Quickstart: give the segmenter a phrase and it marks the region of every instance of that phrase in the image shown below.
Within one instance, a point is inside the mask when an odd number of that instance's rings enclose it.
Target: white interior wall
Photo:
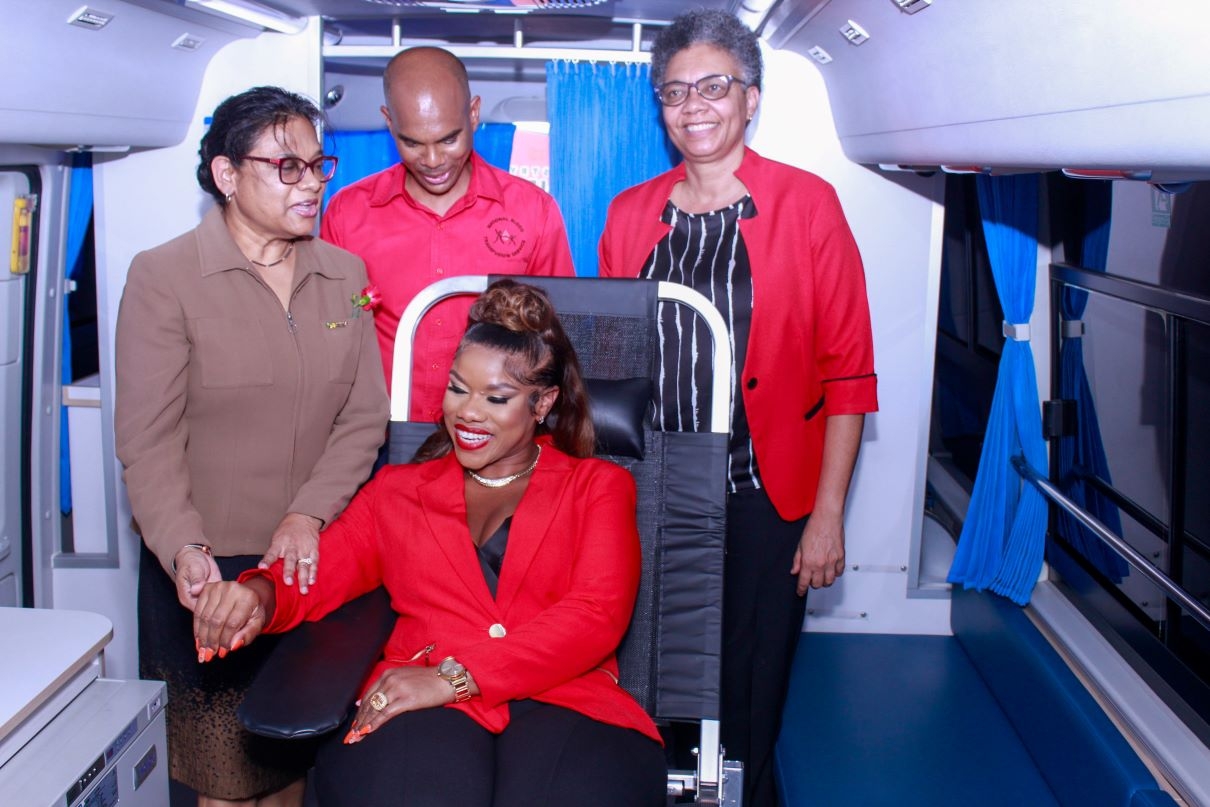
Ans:
[[[207,118],[222,99],[256,85],[275,84],[317,99],[321,89],[320,26],[315,19],[306,31],[294,36],[266,33],[256,38],[232,42],[216,54],[205,75],[196,111],[183,142],[175,146],[108,158],[98,154],[94,175],[99,347],[101,359],[101,399],[107,439],[105,456],[110,458],[106,476],[109,528],[120,535],[121,568],[99,579],[93,570],[87,586],[79,585],[76,570],[55,570],[56,607],[103,611],[115,624],[115,637],[106,653],[107,675],[137,678],[137,649],[135,603],[139,540],[130,527],[131,516],[112,442],[114,365],[114,329],[127,270],[134,255],[193,228],[211,203],[194,180],[198,147]],[[73,597],[88,597],[88,604],[73,604]]]
[[[898,175],[894,183],[878,172],[853,163],[844,156],[834,126],[824,83],[813,63],[798,54],[764,48],[765,78],[760,112],[749,144],[763,155],[816,173],[835,186],[864,259],[873,325],[880,411],[868,417],[858,465],[849,498],[846,525],[848,569],[834,587],[809,593],[806,629],[827,632],[949,633],[949,599],[908,597],[908,578],[921,528],[933,370],[940,267],[943,179]]]

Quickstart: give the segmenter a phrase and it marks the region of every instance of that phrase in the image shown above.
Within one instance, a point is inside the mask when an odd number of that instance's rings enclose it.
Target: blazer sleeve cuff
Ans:
[[[824,397],[824,416],[871,413],[878,410],[877,391],[877,378],[874,373],[864,375],[824,380]]]

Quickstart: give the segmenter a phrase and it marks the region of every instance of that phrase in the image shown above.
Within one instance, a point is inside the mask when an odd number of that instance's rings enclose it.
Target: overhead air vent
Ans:
[[[83,6],[69,16],[67,22],[72,25],[90,30],[99,30],[104,27],[113,19],[114,15]]]
[[[902,12],[909,14],[914,14],[931,5],[932,0],[891,0]]]
[[[808,55],[820,64],[828,64],[834,59],[823,47],[816,45],[811,48],[807,51]]]
[[[171,47],[175,49],[191,52],[197,51],[206,40],[202,37],[196,36],[188,33],[184,33],[173,42]]]
[[[868,33],[859,25],[852,20],[847,20],[845,24],[841,26],[839,30],[842,35],[850,44],[859,45],[865,42],[869,37]]]

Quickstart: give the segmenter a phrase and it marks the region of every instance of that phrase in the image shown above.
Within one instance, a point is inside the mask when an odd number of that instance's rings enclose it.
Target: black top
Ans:
[[[486,583],[494,599],[496,595],[499,576],[507,546],[512,517],[508,516],[497,529],[481,546],[477,547],[477,552]]]
[[[722,209],[700,214],[685,213],[668,201],[661,219],[673,228],[653,249],[640,276],[650,279],[670,281],[689,286],[710,300],[726,322],[733,358],[730,370],[731,406],[728,478],[730,492],[762,487],[739,385],[746,353],[754,296],[749,258],[738,222],[758,214],[749,195]],[[660,366],[657,385],[655,423],[665,431],[706,431],[709,427],[712,347],[708,332],[689,309],[676,303],[659,303]]]

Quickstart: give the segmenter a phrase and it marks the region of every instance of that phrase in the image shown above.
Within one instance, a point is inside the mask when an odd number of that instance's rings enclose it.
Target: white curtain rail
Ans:
[[[631,22],[631,39],[629,49],[574,47],[542,47],[525,45],[523,29],[519,22],[514,28],[513,46],[439,44],[443,48],[461,59],[485,59],[594,61],[645,64],[650,62],[650,53],[641,49],[643,23]],[[358,59],[389,59],[411,44],[404,41],[400,20],[395,20],[392,29],[392,43],[383,45],[324,45],[323,58]],[[434,44],[418,42],[414,44]]]
[[[587,61],[645,64],[650,63],[650,53],[599,48],[531,47],[496,47],[483,45],[461,46],[437,44],[462,60],[475,59],[505,59],[547,61],[552,60]],[[405,44],[397,47],[389,45],[336,45],[323,47],[323,58],[328,59],[388,59],[394,56],[401,50],[410,46]]]

